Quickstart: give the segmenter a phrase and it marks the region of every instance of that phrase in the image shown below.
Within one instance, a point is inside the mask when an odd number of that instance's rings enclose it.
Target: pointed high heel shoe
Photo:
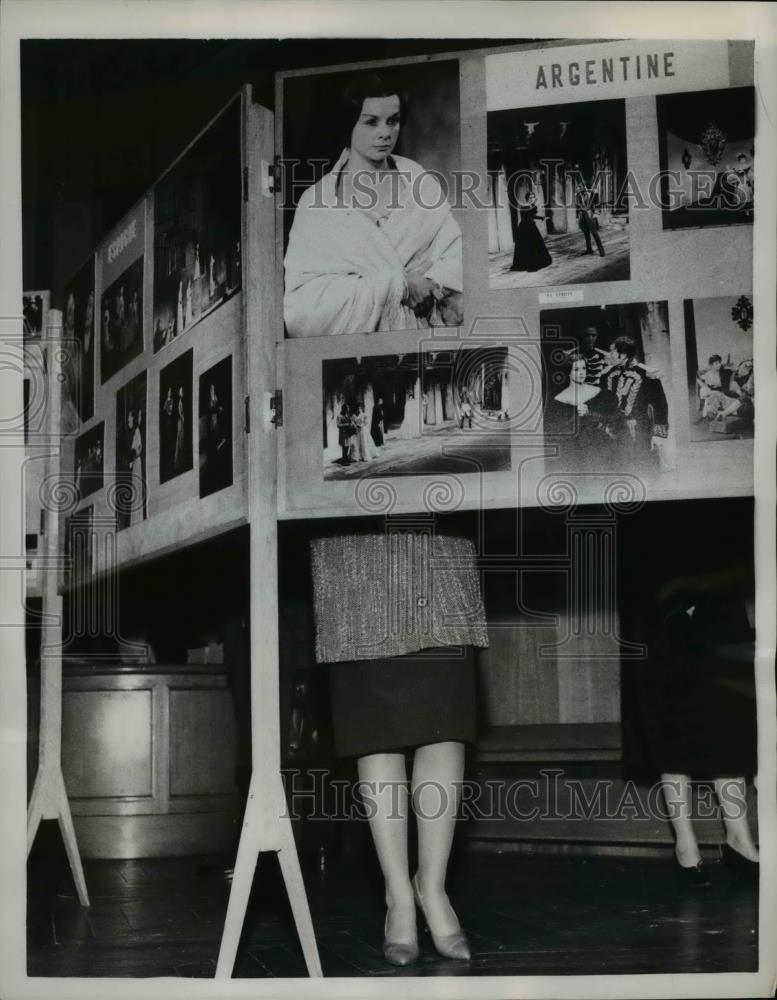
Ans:
[[[442,957],[466,961],[471,960],[471,955],[468,942],[465,934],[461,928],[448,935],[438,935],[433,932],[429,923],[416,875],[412,881],[413,889],[416,902],[422,914],[436,950]]]
[[[675,853],[673,856],[673,864],[677,879],[685,888],[702,888],[710,885],[710,880],[706,869],[702,861],[693,866],[683,866],[679,861]]]
[[[419,948],[416,940],[414,943],[391,942],[387,937],[388,915],[387,911],[384,927],[384,931],[383,954],[386,961],[390,964],[401,967],[410,964],[418,958],[419,954]]]
[[[758,885],[760,868],[759,862],[751,860],[727,843],[723,843],[720,848],[721,858],[735,876],[744,883],[752,885]]]

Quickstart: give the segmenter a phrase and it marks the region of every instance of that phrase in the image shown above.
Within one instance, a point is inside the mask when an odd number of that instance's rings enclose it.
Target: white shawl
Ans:
[[[407,157],[393,157],[405,183],[399,186],[398,201],[401,207],[392,210],[388,219],[379,226],[359,207],[349,207],[337,200],[336,179],[349,154],[346,149],[331,172],[304,192],[297,207],[286,251],[284,317],[289,337],[317,336],[406,329],[442,324],[436,307],[430,319],[416,317],[413,310],[402,304],[405,270],[422,261],[431,262],[424,274],[439,286],[438,297],[462,290],[462,237],[437,178]]]

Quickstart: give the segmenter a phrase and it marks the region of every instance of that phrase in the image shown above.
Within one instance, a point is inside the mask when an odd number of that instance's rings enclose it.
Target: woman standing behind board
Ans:
[[[758,851],[750,831],[745,800],[746,782],[757,773],[753,595],[748,571],[738,569],[673,578],[659,592],[657,621],[645,666],[639,670],[641,725],[651,758],[660,774],[664,795],[675,838],[675,865],[679,876],[689,885],[703,885],[708,882],[691,820],[691,780],[713,781],[719,802],[727,839],[722,849],[723,859],[741,876],[750,881],[758,880]]]
[[[330,172],[303,193],[295,213],[286,254],[284,316],[289,337],[316,336],[459,325],[462,320],[462,236],[437,178],[412,159],[393,155],[408,104],[398,85],[373,73],[355,76],[344,91],[341,114],[345,119],[345,148]]]
[[[415,906],[420,907],[438,953],[450,958],[469,960],[468,942],[445,891],[446,872],[453,838],[467,742],[474,742],[476,686],[474,648],[488,646],[474,546],[469,539],[423,531],[406,530],[393,532],[368,532],[317,538],[311,544],[317,662],[328,663],[336,752],[339,757],[356,757],[361,796],[368,810],[371,833],[385,881],[384,958],[393,965],[406,965],[418,956]],[[418,869],[411,879],[408,856],[408,822],[410,800],[417,819]],[[412,752],[413,766],[409,787],[404,754]]]

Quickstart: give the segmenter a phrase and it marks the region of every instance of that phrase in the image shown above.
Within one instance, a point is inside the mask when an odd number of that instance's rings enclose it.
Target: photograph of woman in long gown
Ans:
[[[515,244],[511,270],[533,272],[538,271],[550,265],[552,260],[541,234],[536,224],[537,219],[544,220],[538,214],[536,194],[531,189],[525,196],[518,208],[520,221],[516,231]]]
[[[160,374],[160,400],[159,423],[160,445],[160,482],[165,482],[193,468],[192,426],[192,373],[193,357],[190,349],[165,367]]]
[[[147,378],[146,372],[142,372],[117,392],[116,426],[116,477],[117,489],[115,498],[117,530],[122,530],[144,520],[147,516],[146,437],[145,438]]]
[[[335,110],[342,122],[342,143],[330,170],[302,194],[296,207],[286,250],[284,316],[289,338],[461,325],[462,319],[462,235],[436,168],[441,159],[455,167],[454,156],[434,148],[459,133],[438,132],[433,141],[410,130],[409,140],[403,147],[429,151],[435,169],[395,151],[410,111],[405,81],[383,73],[361,73],[323,87],[329,103],[320,113],[333,129]],[[295,141],[303,143],[303,137],[286,122],[284,155],[293,156]],[[333,140],[332,134],[305,137],[306,142]],[[446,76],[446,101],[454,97]],[[438,64],[434,73],[449,73]],[[458,108],[458,83],[454,99]]]

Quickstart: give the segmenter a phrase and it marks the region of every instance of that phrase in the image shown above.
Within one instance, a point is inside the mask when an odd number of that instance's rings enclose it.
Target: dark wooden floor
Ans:
[[[402,970],[385,965],[381,952],[383,912],[379,882],[353,854],[331,858],[322,872],[314,858],[304,861],[307,885],[325,976],[448,975],[531,975],[613,973],[678,973],[756,971],[757,965],[757,890],[738,885],[718,863],[712,862],[713,884],[705,889],[679,891],[668,859],[551,856],[471,851],[457,860],[449,882],[450,894],[471,941],[472,963],[451,962],[438,957],[423,934],[420,961]],[[213,976],[228,897],[228,885],[213,858],[85,862],[92,907],[79,907],[64,858],[32,856],[28,882],[28,974],[32,976]],[[239,977],[298,977],[306,973],[273,855],[261,856],[235,973]]]

